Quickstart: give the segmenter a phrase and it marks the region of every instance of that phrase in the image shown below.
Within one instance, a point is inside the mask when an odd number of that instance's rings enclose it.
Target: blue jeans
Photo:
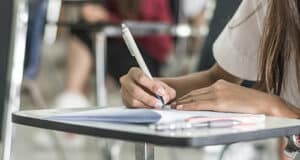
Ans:
[[[37,76],[39,68],[41,51],[43,33],[45,24],[46,14],[48,2],[48,0],[30,0],[29,3],[29,16],[28,29],[26,45],[25,61],[25,65],[24,76],[29,79],[35,79]]]

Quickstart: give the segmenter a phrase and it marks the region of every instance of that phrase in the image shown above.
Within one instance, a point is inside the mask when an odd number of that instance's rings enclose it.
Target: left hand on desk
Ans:
[[[253,113],[253,114],[257,113],[266,114],[267,110],[270,109],[268,103],[274,100],[275,96],[270,95],[256,90],[247,88],[221,80],[208,87],[192,91],[184,96],[180,98],[174,103],[173,102],[172,107],[181,110],[207,110],[225,112]]]

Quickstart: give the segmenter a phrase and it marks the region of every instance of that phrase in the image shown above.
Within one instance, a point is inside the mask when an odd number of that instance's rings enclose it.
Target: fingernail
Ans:
[[[179,109],[179,110],[183,109],[183,105],[179,105],[175,107],[177,108],[175,109]]]
[[[161,108],[163,105],[161,101],[157,101],[155,105],[156,108]]]

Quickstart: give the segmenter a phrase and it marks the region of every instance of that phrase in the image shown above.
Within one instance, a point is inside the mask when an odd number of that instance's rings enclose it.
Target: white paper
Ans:
[[[48,119],[53,120],[81,121],[109,122],[120,123],[132,123],[136,124],[143,123],[162,123],[178,121],[183,121],[189,118],[195,118],[205,121],[217,119],[233,119],[238,120],[245,123],[257,123],[262,122],[266,119],[264,115],[243,114],[233,113],[214,112],[206,111],[189,111],[167,110],[143,109],[130,109],[123,107],[110,107],[112,108],[97,109],[93,110],[59,114],[54,116],[48,117]]]

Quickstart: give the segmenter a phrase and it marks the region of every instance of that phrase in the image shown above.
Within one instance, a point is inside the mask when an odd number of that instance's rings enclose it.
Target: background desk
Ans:
[[[22,111],[13,114],[13,122],[19,124],[47,129],[76,133],[85,135],[116,139],[128,141],[139,142],[136,146],[136,159],[154,159],[154,150],[153,145],[148,145],[151,144],[168,146],[187,147],[199,147],[211,145],[227,144],[244,141],[248,141],[272,138],[277,137],[291,135],[300,133],[300,120],[272,117],[267,117],[265,123],[257,126],[246,129],[235,129],[231,128],[215,129],[203,129],[182,131],[170,132],[158,132],[151,129],[147,126],[142,125],[122,124],[117,124],[98,122],[79,122],[46,120],[48,119],[46,117],[61,113],[72,112],[82,110],[95,110],[95,108],[87,108],[83,109],[70,109],[48,110]]]

